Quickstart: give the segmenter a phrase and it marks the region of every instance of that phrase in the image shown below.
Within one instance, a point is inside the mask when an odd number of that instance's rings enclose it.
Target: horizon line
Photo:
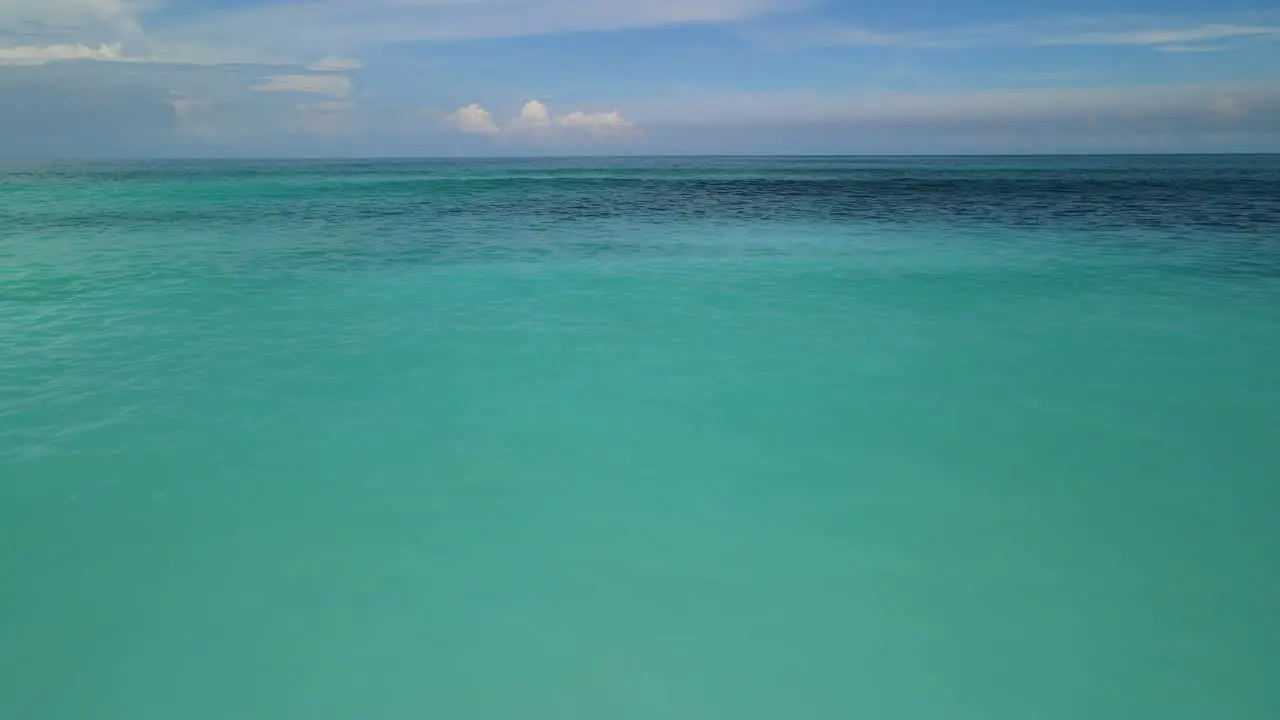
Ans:
[[[1161,152],[1151,152],[936,153],[666,153],[632,154],[532,155],[296,155],[289,156],[209,155],[180,156],[176,155],[152,156],[48,156],[42,157],[0,156],[0,165],[11,163],[120,162],[194,162],[217,161],[240,162],[289,162],[448,161],[593,160],[695,159],[700,158],[729,159],[847,159],[870,158],[884,159],[905,158],[1024,158],[1047,157],[1199,157],[1280,156],[1280,151]]]

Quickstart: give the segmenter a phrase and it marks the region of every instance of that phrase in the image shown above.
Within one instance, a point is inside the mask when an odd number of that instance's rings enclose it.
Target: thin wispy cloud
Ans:
[[[736,93],[672,99],[646,98],[625,109],[650,126],[677,125],[715,128],[764,126],[797,128],[840,125],[867,128],[930,127],[1005,132],[1031,126],[1085,129],[1118,128],[1155,130],[1172,127],[1227,127],[1254,132],[1264,131],[1280,119],[1280,83],[1224,85],[1199,84],[1166,86],[1158,85],[1093,88],[1063,88],[945,93],[870,92],[850,95],[816,92]]]
[[[340,72],[357,70],[363,68],[363,63],[360,59],[335,56],[329,56],[314,62],[307,65],[307,69],[314,72]]]
[[[340,98],[346,98],[352,91],[352,82],[346,76],[327,74],[308,75],[298,74],[279,74],[266,77],[259,83],[248,88],[257,92],[313,93]]]
[[[365,67],[358,53],[399,43],[516,37],[732,22],[810,6],[815,0],[649,0],[641,4],[627,0],[439,0],[301,0],[225,6],[185,18],[161,17],[162,0],[5,0],[0,3],[0,64],[29,65],[68,61],[122,61],[196,65],[243,64],[287,66],[318,73],[345,73]],[[270,81],[252,89],[274,91],[278,85]],[[21,44],[5,38],[23,38]]]
[[[329,113],[347,112],[356,109],[356,104],[349,101],[330,100],[311,103],[298,104],[297,109],[308,112]]]
[[[1195,52],[1202,48],[1227,49],[1226,44],[1206,45],[1201,43],[1280,37],[1280,25],[1206,24],[1177,27],[1161,27],[1159,19],[1145,18],[1073,19],[891,32],[862,27],[832,26],[792,26],[780,31],[765,31],[758,27],[744,31],[748,37],[780,49],[808,46],[851,46],[913,48],[924,50],[960,50],[987,47],[1113,46],[1134,46],[1174,52]]]
[[[1228,49],[1227,42],[1280,36],[1280,24],[1235,22],[1177,24],[1158,17],[1066,18],[977,26],[888,31],[866,26],[806,22],[801,12],[821,5],[820,0],[602,0],[590,2],[579,0],[299,0],[235,6],[201,14],[189,20],[161,22],[150,17],[160,4],[147,0],[6,0],[0,11],[0,30],[61,39],[46,45],[32,41],[0,48],[0,56],[11,64],[76,60],[149,60],[155,62],[206,64],[235,63],[293,64],[316,72],[345,72],[363,67],[359,52],[398,43],[502,38],[704,24],[741,24],[743,35],[780,49],[814,45],[941,49],[962,49],[995,46],[1137,46],[1172,52],[1195,52],[1202,48]]]
[[[1158,45],[1150,48],[1158,52],[1173,53],[1212,53],[1227,51],[1229,46],[1208,44],[1200,45],[1191,45],[1172,44],[1168,45]]]
[[[734,22],[810,6],[810,0],[594,0],[440,0],[410,3],[405,0],[331,0],[277,3],[224,12],[168,29],[166,36],[176,41],[237,47],[261,41],[297,55],[351,53],[388,44],[421,41],[509,38],[563,33],[653,28],[681,25]]]
[[[627,138],[637,134],[637,129],[635,123],[622,117],[618,110],[613,110],[606,112],[585,113],[581,111],[574,111],[558,118],[557,125],[571,132],[582,132],[595,139]]]
[[[1215,24],[1173,29],[1143,29],[1113,32],[1088,32],[1038,40],[1038,44],[1047,45],[1123,45],[1156,46],[1242,38],[1280,35],[1280,26],[1248,26],[1225,24]]]

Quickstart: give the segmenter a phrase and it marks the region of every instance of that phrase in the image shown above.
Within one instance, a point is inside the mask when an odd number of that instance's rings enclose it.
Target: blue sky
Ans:
[[[895,153],[1280,151],[1280,11],[1242,0],[1043,0],[1033,4],[1005,0],[864,2],[829,0],[0,0],[0,154],[36,156],[325,156],[718,153]]]

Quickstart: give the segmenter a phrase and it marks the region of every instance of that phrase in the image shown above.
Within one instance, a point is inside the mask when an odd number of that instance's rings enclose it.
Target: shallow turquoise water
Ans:
[[[0,713],[17,718],[881,718],[885,719],[1272,718],[1280,714],[1280,522],[1280,157],[1207,158],[795,159],[340,163],[180,163],[0,169],[0,680]]]

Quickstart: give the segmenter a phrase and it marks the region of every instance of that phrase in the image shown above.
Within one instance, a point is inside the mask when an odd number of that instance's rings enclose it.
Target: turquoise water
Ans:
[[[1280,157],[1171,158],[753,159],[59,165],[0,168],[0,715],[17,719],[840,718],[983,720],[1277,718],[1280,702]]]

